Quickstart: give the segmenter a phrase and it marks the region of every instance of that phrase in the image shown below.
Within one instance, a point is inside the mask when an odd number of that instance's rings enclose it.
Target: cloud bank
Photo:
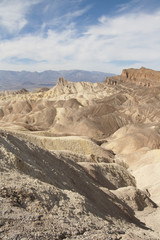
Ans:
[[[13,7],[13,1],[3,0],[0,4],[0,27],[3,33],[0,39],[0,69],[40,71],[51,69],[56,70],[67,69],[76,69],[95,70],[109,72],[120,73],[123,68],[143,66],[159,70],[160,62],[160,9],[153,12],[133,11],[124,11],[130,6],[126,5],[121,5],[120,14],[109,16],[104,15],[98,18],[96,24],[92,25],[87,25],[83,28],[77,23],[77,19],[82,17],[91,10],[91,5],[85,5],[81,8],[77,8],[74,0],[72,4],[73,9],[72,12],[64,12],[64,15],[60,12],[52,17],[45,17],[49,10],[50,2],[46,0],[44,5],[44,1],[25,1],[15,0],[16,8]],[[43,9],[43,20],[34,32],[27,31],[23,31],[27,26],[31,26],[33,19],[29,19],[29,12],[35,8],[41,8]],[[52,11],[59,8],[58,1],[54,1],[55,5],[52,5]],[[10,10],[12,13],[10,16]]]

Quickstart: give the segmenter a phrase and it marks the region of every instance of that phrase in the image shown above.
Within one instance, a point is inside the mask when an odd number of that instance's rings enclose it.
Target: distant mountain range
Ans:
[[[115,74],[95,71],[74,70],[70,70],[54,71],[50,70],[42,72],[14,71],[8,71],[0,70],[0,91],[9,90],[18,90],[22,88],[26,88],[28,90],[34,90],[37,88],[43,87],[47,87],[49,88],[55,85],[56,85],[57,81],[59,77],[62,77],[70,81],[77,82],[81,81],[96,82],[102,82],[104,81],[106,77],[112,76]]]

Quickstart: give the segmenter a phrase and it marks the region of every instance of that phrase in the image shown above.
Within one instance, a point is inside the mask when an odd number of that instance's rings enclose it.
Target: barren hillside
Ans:
[[[160,197],[159,193],[160,189],[160,110],[160,83],[159,72],[142,68],[140,70],[136,69],[123,70],[121,75],[106,79],[103,83],[73,82],[60,78],[56,85],[50,89],[44,88],[31,92],[25,90],[2,92],[0,96],[0,195],[0,239],[116,239],[160,239],[160,229],[159,225],[160,217]]]

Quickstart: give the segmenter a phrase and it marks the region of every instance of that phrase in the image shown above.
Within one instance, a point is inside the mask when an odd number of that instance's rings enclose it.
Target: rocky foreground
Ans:
[[[24,90],[16,92],[1,92],[0,97],[0,218],[0,239],[87,239],[101,240],[112,239],[160,239],[160,193],[160,103],[160,83],[159,72],[143,68],[139,70],[132,69],[123,71],[121,76],[106,79],[104,83],[87,83],[82,82],[74,83],[60,78],[56,86],[49,90],[45,88],[39,89],[33,92],[28,92]]]

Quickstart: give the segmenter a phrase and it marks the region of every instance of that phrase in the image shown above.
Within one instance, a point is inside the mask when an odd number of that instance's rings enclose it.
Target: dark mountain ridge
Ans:
[[[25,88],[29,90],[33,90],[35,89],[43,86],[50,87],[54,86],[56,84],[59,77],[64,77],[64,78],[74,82],[84,81],[93,82],[102,82],[104,81],[106,77],[113,76],[114,74],[95,71],[74,70],[65,70],[57,71],[49,70],[41,72],[18,71],[10,71],[0,70],[0,91],[9,90],[17,90],[23,88]]]

